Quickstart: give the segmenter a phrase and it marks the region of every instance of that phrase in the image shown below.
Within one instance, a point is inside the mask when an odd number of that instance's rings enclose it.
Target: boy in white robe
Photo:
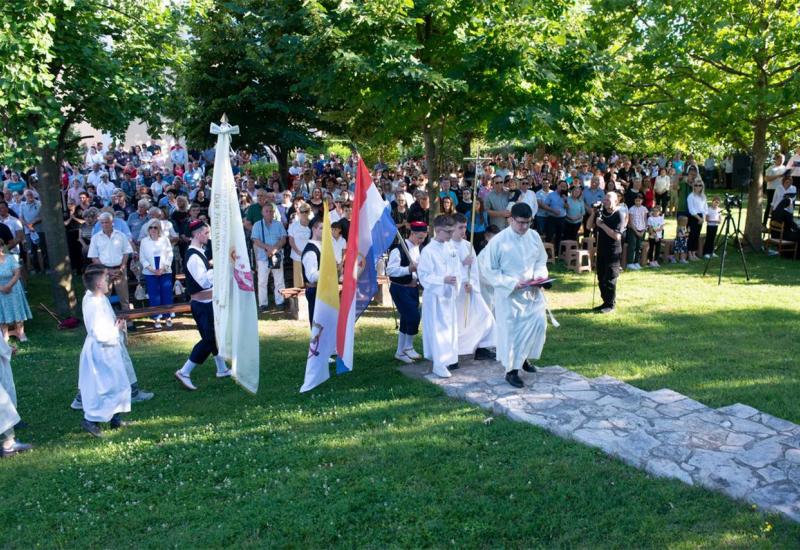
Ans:
[[[474,354],[474,360],[490,360],[495,358],[495,354],[486,348],[495,346],[494,318],[481,293],[479,270],[474,249],[469,241],[464,238],[466,234],[467,220],[465,216],[459,213],[453,216],[455,221],[455,229],[451,242],[459,257],[462,283],[459,288],[457,299],[458,339],[458,355],[467,355]]]
[[[541,288],[524,285],[527,281],[548,277],[547,256],[539,234],[529,228],[533,212],[527,204],[519,203],[512,208],[509,226],[492,239],[480,254],[479,263],[482,279],[493,287],[497,339],[496,354],[506,371],[506,379],[512,386],[520,388],[525,386],[518,374],[518,368],[534,373],[537,369],[528,361],[540,358],[546,335],[546,304]]]
[[[458,344],[456,302],[458,290],[461,284],[460,264],[457,253],[449,242],[455,227],[451,216],[441,215],[434,219],[435,238],[421,251],[417,268],[418,278],[423,287],[423,304],[422,311],[423,333],[423,350],[425,358],[432,361],[434,374],[446,378],[451,376],[450,369],[458,368]]]
[[[83,277],[87,292],[83,299],[82,308],[87,335],[80,357],[79,384],[84,414],[81,427],[95,437],[102,437],[102,431],[98,422],[109,422],[112,429],[116,429],[122,426],[121,413],[130,412],[131,400],[131,392],[126,363],[131,363],[123,342],[125,320],[116,319],[106,294],[108,287],[107,271],[102,265],[92,264],[87,269]]]
[[[17,403],[16,392],[10,363],[13,349],[6,343],[4,339],[0,338],[0,436],[2,436],[2,446],[0,446],[0,457],[6,458],[32,449],[32,445],[16,441],[14,428],[20,421],[20,417],[17,411]]]

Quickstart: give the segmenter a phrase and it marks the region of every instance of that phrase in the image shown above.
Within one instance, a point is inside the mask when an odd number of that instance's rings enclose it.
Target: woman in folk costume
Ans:
[[[492,313],[482,296],[475,250],[469,241],[464,238],[466,234],[467,220],[463,214],[456,214],[454,218],[455,222],[455,229],[451,242],[458,255],[461,266],[461,273],[462,283],[459,288],[457,300],[458,338],[458,355],[474,355],[474,360],[494,360],[496,355],[487,348],[495,346],[495,325]]]
[[[479,256],[480,277],[493,288],[497,339],[496,356],[505,368],[507,381],[514,387],[523,387],[523,383],[518,374],[519,367],[528,372],[536,372],[536,367],[528,362],[541,356],[546,334],[546,304],[544,296],[540,288],[526,284],[533,279],[545,279],[549,275],[546,265],[547,257],[539,234],[529,228],[533,212],[527,204],[519,203],[512,206],[509,226],[492,239]]]
[[[32,445],[16,441],[14,428],[20,421],[20,417],[17,411],[17,400],[11,365],[12,348],[6,343],[4,339],[0,338],[0,438],[2,438],[2,446],[0,446],[0,457],[6,458],[32,449]]]
[[[186,388],[193,391],[197,389],[191,379],[191,372],[196,366],[205,362],[209,355],[213,356],[217,371],[216,378],[230,377],[232,372],[225,363],[223,357],[219,355],[214,325],[213,296],[213,271],[204,251],[210,236],[210,227],[200,220],[191,221],[189,229],[192,235],[192,240],[184,260],[186,272],[186,289],[191,298],[191,311],[201,338],[191,351],[189,358],[181,369],[175,372],[176,379]]]
[[[423,288],[423,304],[422,311],[423,333],[423,349],[425,358],[433,362],[433,373],[444,378],[451,377],[450,370],[458,368],[458,344],[456,302],[457,295],[461,282],[460,263],[456,252],[449,241],[455,228],[452,217],[441,214],[434,219],[435,238],[421,251],[417,271],[419,281]]]
[[[98,423],[109,422],[112,429],[122,427],[121,414],[130,412],[131,402],[131,385],[128,372],[133,370],[130,359],[124,344],[125,320],[116,318],[106,294],[108,290],[108,272],[102,265],[93,264],[88,267],[83,276],[85,286],[87,290],[82,303],[83,317],[87,335],[80,357],[79,378],[79,387],[84,415],[81,427],[95,437],[102,437],[102,431]]]

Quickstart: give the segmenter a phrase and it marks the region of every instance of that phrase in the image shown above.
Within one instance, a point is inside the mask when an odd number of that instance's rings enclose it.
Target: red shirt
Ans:
[[[653,208],[655,200],[654,199],[654,191],[652,188],[648,188],[644,193],[643,205],[649,210]]]

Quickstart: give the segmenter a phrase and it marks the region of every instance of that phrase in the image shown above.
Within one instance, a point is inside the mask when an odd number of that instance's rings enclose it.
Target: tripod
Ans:
[[[721,283],[727,252],[729,238],[733,238],[741,259],[747,281],[750,281],[749,272],[743,250],[742,240],[746,240],[746,238],[740,230],[739,225],[731,213],[730,207],[726,207],[725,214],[720,233],[717,236],[714,249],[714,252],[719,252],[720,264],[718,278],[718,285]],[[707,274],[714,255],[712,254],[706,261],[703,276]]]

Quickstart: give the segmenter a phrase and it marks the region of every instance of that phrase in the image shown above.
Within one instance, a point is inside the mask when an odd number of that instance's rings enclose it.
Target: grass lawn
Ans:
[[[153,401],[135,406],[130,427],[99,442],[78,430],[80,414],[67,409],[76,388],[78,355],[85,333],[56,331],[53,321],[39,311],[27,330],[32,341],[23,345],[13,363],[23,418],[31,425],[20,437],[37,445],[35,452],[0,462],[0,518],[6,547],[332,547],[516,547],[719,548],[798,547],[800,526],[709,491],[650,477],[593,449],[562,440],[539,429],[499,418],[489,424],[482,410],[448,398],[432,385],[400,376],[391,357],[396,343],[391,311],[375,309],[359,322],[356,371],[333,379],[309,395],[299,395],[308,340],[304,324],[273,318],[262,321],[262,387],[257,397],[248,396],[231,382],[214,380],[211,362],[195,370],[198,392],[184,392],[172,377],[197,337],[190,319],[171,332],[133,335],[130,350],[142,385],[157,394]],[[737,260],[731,261],[721,287],[713,277],[701,278],[702,263],[624,274],[619,281],[619,312],[608,317],[590,314],[593,275],[571,275],[555,268],[559,281],[550,299],[562,327],[550,330],[542,364],[559,364],[588,376],[610,374],[645,389],[671,388],[715,407],[740,402],[800,423],[797,365],[800,348],[799,263],[750,254],[753,282],[745,285]],[[48,298],[46,282],[33,279],[31,304]]]

